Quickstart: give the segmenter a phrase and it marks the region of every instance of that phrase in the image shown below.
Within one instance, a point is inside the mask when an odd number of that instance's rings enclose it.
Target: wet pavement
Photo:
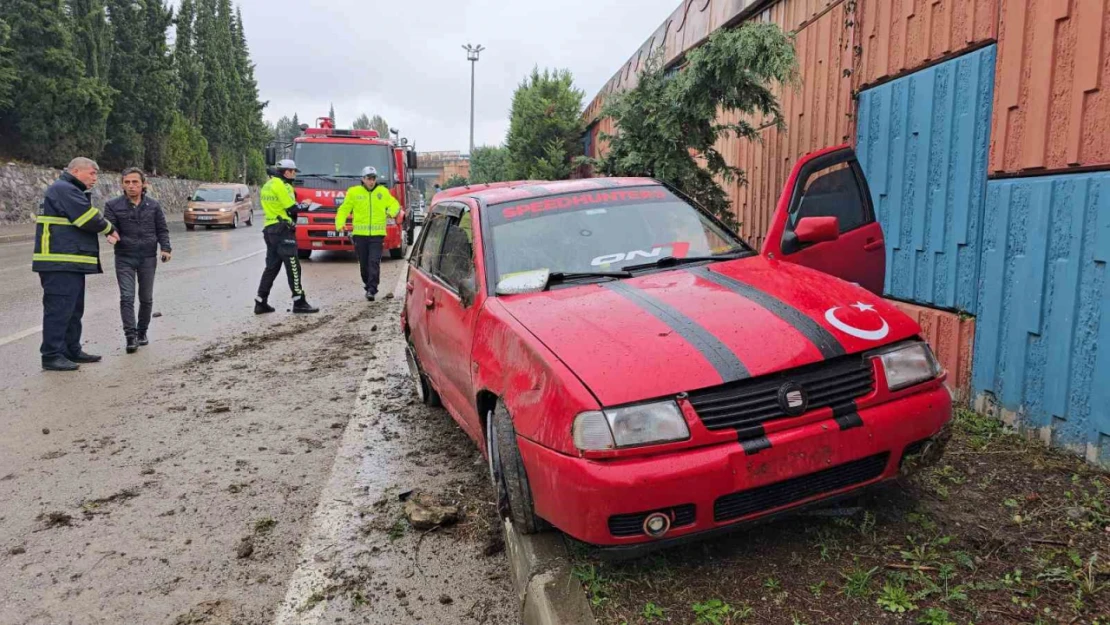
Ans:
[[[305,288],[321,315],[291,316],[284,277],[280,275],[271,299],[279,313],[254,317],[250,303],[263,265],[260,228],[188,232],[174,224],[174,261],[159,266],[150,345],[134,355],[124,354],[110,249],[101,246],[106,274],[90,278],[85,317],[86,349],[106,357],[74,374],[47,374],[39,371],[40,286],[29,268],[30,242],[1,244],[0,340],[0,503],[0,625],[75,623],[255,624],[336,622],[514,623],[516,608],[493,522],[486,471],[476,448],[442,410],[427,410],[415,401],[404,367],[398,317],[401,300],[362,301],[354,258],[336,253],[304,263]],[[403,521],[401,495],[416,488],[464,512],[456,527],[416,532]],[[382,291],[400,288],[405,263],[384,261]]]

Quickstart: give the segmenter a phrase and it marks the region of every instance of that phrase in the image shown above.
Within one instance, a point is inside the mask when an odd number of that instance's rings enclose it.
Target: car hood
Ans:
[[[207,209],[212,208],[230,208],[234,206],[235,202],[201,202],[191,201],[186,205],[190,208],[203,208]]]
[[[807,268],[753,256],[746,259],[680,269],[623,280],[499,298],[505,309],[530,331],[587,386],[604,406],[613,406],[702,389],[865,351],[919,335],[919,325],[891,304],[856,285]]]

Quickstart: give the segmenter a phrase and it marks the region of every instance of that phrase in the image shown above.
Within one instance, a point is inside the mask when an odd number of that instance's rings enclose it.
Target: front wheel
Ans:
[[[245,226],[249,227],[253,226],[253,210],[249,212],[247,218]]]
[[[510,518],[517,529],[523,534],[534,534],[549,528],[548,524],[536,515],[530,485],[517,442],[512,419],[503,403],[499,402],[492,414],[487,415],[487,453],[491,479],[493,483],[499,513],[504,517]]]
[[[196,226],[194,225],[196,224],[185,224],[186,230],[189,231],[194,231]]]
[[[239,216],[237,212],[233,214],[233,222],[230,227],[232,229],[237,229],[239,225]]]
[[[303,260],[308,260],[312,254],[312,250],[304,250],[298,249],[297,254],[298,259]]]
[[[413,377],[417,395],[421,402],[426,406],[435,408],[441,406],[441,401],[439,395],[431,384],[423,370],[415,354],[415,350],[410,342],[407,346],[406,355],[411,376]]]

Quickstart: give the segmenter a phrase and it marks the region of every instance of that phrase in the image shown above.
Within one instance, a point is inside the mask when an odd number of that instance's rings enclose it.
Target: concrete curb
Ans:
[[[6,235],[0,235],[0,244],[20,242],[29,241],[33,241],[35,237],[35,232],[30,233]]]
[[[513,581],[521,607],[523,625],[596,625],[591,609],[578,581],[574,578],[570,558],[562,536],[557,531],[526,536],[519,533],[509,520],[505,520],[504,527],[506,550],[510,563]]]

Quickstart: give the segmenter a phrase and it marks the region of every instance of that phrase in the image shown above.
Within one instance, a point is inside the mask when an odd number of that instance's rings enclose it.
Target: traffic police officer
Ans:
[[[337,212],[335,227],[336,232],[342,232],[348,216],[353,213],[352,237],[358,258],[367,301],[374,301],[378,291],[380,276],[380,265],[387,222],[387,218],[395,218],[400,210],[400,204],[385,185],[378,182],[376,168],[366,166],[362,171],[361,183],[348,189],[344,200]]]
[[[81,364],[99,362],[101,357],[84,352],[81,345],[82,321],[84,306],[86,275],[102,273],[99,257],[98,235],[105,235],[110,244],[118,242],[119,236],[115,229],[91,203],[91,189],[97,183],[99,167],[92,159],[80,157],[70,162],[65,173],[47,189],[38,210],[32,270],[39,274],[43,290],[43,340],[41,345],[42,369],[50,371],[76,371]]]
[[[264,185],[260,192],[261,203],[265,216],[263,233],[266,244],[266,266],[258,289],[255,305],[255,314],[271,313],[275,310],[268,302],[268,297],[278,273],[284,265],[290,288],[294,299],[293,313],[317,313],[318,309],[308,304],[301,282],[301,267],[298,259],[295,238],[295,223],[298,208],[291,182],[298,171],[293,160],[283,159],[277,164],[273,177]]]

